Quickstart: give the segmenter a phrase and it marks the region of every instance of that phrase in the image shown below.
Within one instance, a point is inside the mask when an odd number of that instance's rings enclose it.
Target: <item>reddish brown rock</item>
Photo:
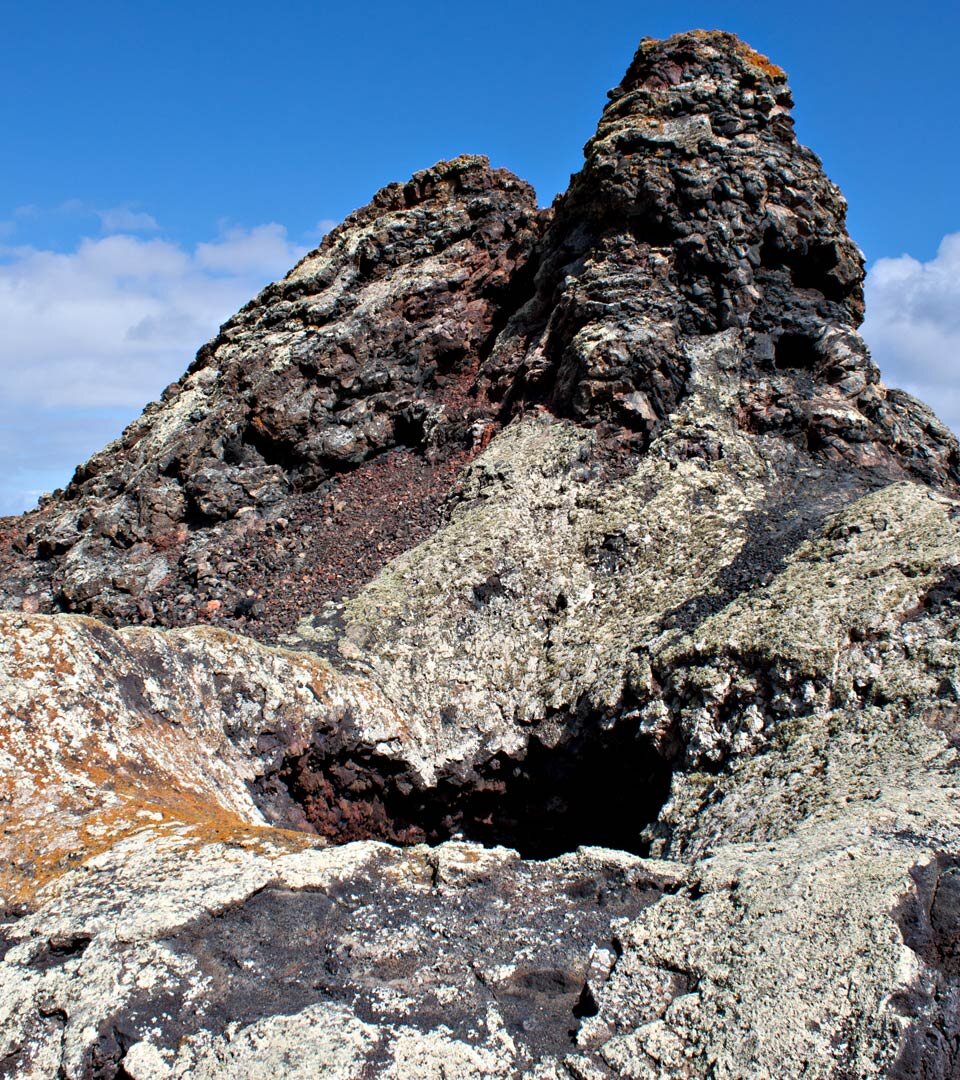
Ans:
[[[496,411],[473,392],[477,368],[516,300],[539,219],[531,187],[477,157],[461,157],[386,188],[335,230],[282,281],[268,287],[201,349],[190,371],[112,445],[79,468],[69,487],[31,514],[0,529],[0,571],[8,598],[26,583],[35,583],[43,610],[85,611],[118,623],[149,622],[177,625],[210,616],[209,600],[221,602],[214,617],[271,638],[321,601],[348,594],[388,560],[435,528],[437,508],[458,466],[489,438]],[[251,586],[264,602],[255,618],[244,601]]]

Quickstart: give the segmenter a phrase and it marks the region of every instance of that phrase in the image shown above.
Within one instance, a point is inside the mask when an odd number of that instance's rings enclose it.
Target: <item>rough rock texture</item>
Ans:
[[[39,511],[7,526],[0,556],[9,612],[0,615],[0,1071],[35,1077],[323,1076],[597,1078],[952,1077],[960,1070],[960,514],[957,443],[924,406],[882,384],[858,334],[863,264],[843,228],[843,199],[791,133],[784,73],[728,35],[696,33],[643,44],[586,150],[586,164],[550,213],[537,213],[528,188],[476,158],[459,159],[387,189],[225,328],[181,383]],[[219,627],[113,627],[87,616],[37,613],[60,605],[120,622],[242,621],[261,642]]]
[[[457,466],[492,433],[493,411],[467,393],[523,278],[538,217],[532,188],[478,157],[462,157],[417,174],[407,184],[392,184],[333,231],[280,282],[270,285],[202,348],[187,374],[110,445],[78,469],[69,487],[33,514],[7,527],[7,542],[31,561],[14,560],[0,594],[38,610],[81,611],[117,621],[174,624],[210,617],[275,632],[287,606],[302,612],[368,578],[393,555],[426,534]]]
[[[854,330],[862,314],[862,258],[843,230],[845,203],[813,154],[794,140],[784,73],[732,38],[695,35],[643,45],[604,113],[581,170],[551,212],[538,214],[530,187],[479,157],[459,157],[385,189],[336,229],[282,281],[268,287],[201,350],[190,371],[115,442],[80,468],[68,489],[19,523],[7,524],[1,601],[30,609],[87,612],[113,621],[170,624],[210,620],[272,639],[322,602],[353,592],[393,556],[431,531],[454,472],[506,419],[534,403],[600,428],[609,457],[642,449],[688,391],[686,341],[734,327],[743,333],[735,418],[742,429],[794,443],[826,461],[846,460],[880,475],[955,485],[958,463],[953,439],[928,411],[903,393],[885,389]],[[685,452],[708,457],[718,450],[707,436]]]

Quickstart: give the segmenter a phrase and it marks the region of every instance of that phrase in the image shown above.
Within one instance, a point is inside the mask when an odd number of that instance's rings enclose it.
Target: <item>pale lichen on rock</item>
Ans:
[[[883,385],[856,330],[862,311],[862,258],[844,230],[844,199],[793,134],[784,72],[728,34],[697,32],[642,45],[586,148],[585,166],[550,211],[538,211],[530,187],[474,156],[440,164],[382,192],[226,325],[178,384],[38,511],[4,525],[0,555],[0,791],[0,1072],[12,1076],[173,1078],[226,1076],[638,1078],[953,1076],[960,1067],[960,772],[960,514],[957,442],[922,404]]]

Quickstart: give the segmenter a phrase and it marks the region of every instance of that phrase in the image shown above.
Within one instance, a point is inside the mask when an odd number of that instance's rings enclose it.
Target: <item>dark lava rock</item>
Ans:
[[[79,468],[67,489],[0,531],[0,604],[93,614],[117,624],[142,622],[172,626],[210,619],[272,640],[323,603],[350,595],[393,557],[432,533],[457,472],[513,416],[536,405],[598,430],[610,471],[629,467],[688,393],[689,369],[683,342],[733,327],[744,335],[737,409],[740,427],[762,439],[787,441],[821,462],[847,464],[874,481],[913,476],[953,492],[958,478],[956,440],[924,406],[882,385],[856,329],[863,313],[863,259],[844,230],[845,202],[813,153],[795,141],[785,74],[730,35],[693,33],[642,45],[585,149],[586,163],[550,211],[538,213],[530,187],[479,157],[461,157],[386,188],[324,239],[285,279],[266,288],[201,349],[188,373],[114,443]],[[252,588],[264,607],[253,626],[241,602]],[[710,456],[717,448],[693,441],[685,453]]]

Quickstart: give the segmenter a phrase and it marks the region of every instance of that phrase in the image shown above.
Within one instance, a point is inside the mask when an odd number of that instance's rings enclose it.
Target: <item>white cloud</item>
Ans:
[[[0,319],[0,400],[8,404],[45,408],[64,407],[128,408],[145,404],[185,370],[198,346],[214,334],[220,324],[269,281],[285,273],[305,251],[277,224],[246,230],[233,229],[215,242],[200,244],[192,251],[163,240],[120,235],[84,240],[68,254],[23,247],[0,249]]]
[[[233,228],[226,230],[216,242],[197,244],[196,263],[205,270],[223,272],[231,275],[242,274],[257,274],[262,267],[283,265],[285,271],[293,266],[291,259],[296,250],[287,239],[285,227],[277,224],[266,224],[247,230]]]
[[[934,259],[924,263],[908,255],[877,260],[869,270],[866,285],[867,312],[862,331],[886,382],[903,388],[931,406],[941,419],[955,430],[960,432],[960,232],[944,236]]]
[[[159,226],[155,218],[148,213],[135,211],[127,207],[117,207],[97,212],[100,219],[103,230],[108,233],[121,232],[153,232],[158,230]]]

